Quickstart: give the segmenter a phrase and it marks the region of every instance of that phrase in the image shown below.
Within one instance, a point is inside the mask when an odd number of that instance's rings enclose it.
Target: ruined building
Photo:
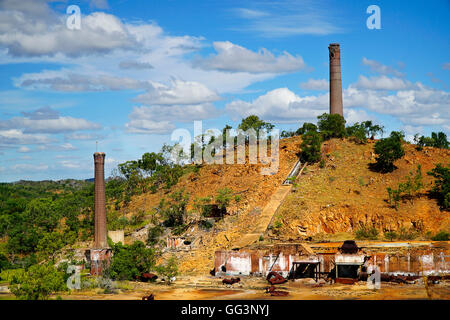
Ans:
[[[329,91],[330,101],[330,114],[339,114],[343,117],[343,110],[342,87],[341,75],[340,52],[340,45],[337,43],[333,43],[329,45],[329,53],[330,85]]]

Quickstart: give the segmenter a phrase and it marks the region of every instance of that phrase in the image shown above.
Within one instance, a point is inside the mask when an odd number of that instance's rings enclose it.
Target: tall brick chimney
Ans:
[[[343,117],[343,111],[342,88],[341,75],[340,52],[340,45],[337,43],[333,43],[329,45],[329,58],[330,80],[330,95],[330,114],[339,114]]]
[[[94,248],[107,248],[107,234],[106,219],[105,196],[104,166],[105,153],[101,152],[94,152],[95,176],[95,191],[94,198],[95,226],[94,241],[95,241]]]

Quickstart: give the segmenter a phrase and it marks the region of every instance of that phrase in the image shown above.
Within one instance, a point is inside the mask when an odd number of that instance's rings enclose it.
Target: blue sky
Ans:
[[[100,150],[107,153],[107,174],[120,162],[138,158],[146,151],[158,151],[163,143],[171,143],[170,136],[175,128],[192,129],[194,120],[203,120],[203,129],[222,128],[227,124],[236,127],[242,117],[255,114],[283,129],[296,129],[305,121],[315,121],[316,116],[328,110],[328,44],[340,42],[345,117],[348,123],[370,119],[385,126],[386,130],[404,130],[409,140],[415,133],[428,134],[435,130],[450,133],[450,64],[449,19],[450,5],[448,1],[264,1],[58,1],[0,1],[0,181],[76,178],[93,177],[93,154],[98,140]],[[81,11],[81,28],[73,31],[66,26],[68,5],[78,5]],[[381,11],[381,30],[368,29],[366,8],[377,4]]]

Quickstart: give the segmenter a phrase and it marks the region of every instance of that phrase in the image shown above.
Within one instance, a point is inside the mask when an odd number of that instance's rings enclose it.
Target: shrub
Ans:
[[[362,227],[355,232],[355,237],[358,239],[363,239],[376,240],[378,237],[378,231],[377,229],[373,227],[369,228],[365,227]]]
[[[359,124],[358,122],[351,126],[347,127],[346,130],[347,135],[351,137],[357,143],[361,144],[365,144],[367,141],[366,133],[366,129],[363,124]]]
[[[169,203],[162,199],[159,205],[160,212],[165,219],[164,226],[169,227],[174,227],[179,226],[184,224],[185,217],[187,214],[186,207],[189,199],[189,195],[184,193],[184,189],[173,192],[170,196]]]
[[[397,238],[397,236],[396,232],[392,231],[389,231],[384,233],[384,237],[390,241],[392,241]]]
[[[279,235],[280,233],[281,228],[283,227],[283,222],[282,224],[281,220],[277,219],[273,224],[271,227],[270,227],[274,234]]]
[[[401,228],[399,233],[398,235],[398,239],[401,240],[412,240],[418,237],[418,233],[411,229]]]
[[[131,245],[124,245],[120,243],[116,244],[113,248],[113,254],[109,271],[112,278],[119,280],[133,280],[138,278],[143,272],[148,272],[155,266],[155,251],[151,248],[146,248],[144,243],[140,241],[136,241]]]
[[[392,131],[390,137],[382,139],[376,142],[374,150],[375,154],[377,154],[376,164],[375,165],[378,170],[382,172],[391,172],[395,169],[394,161],[401,158],[404,154],[404,150],[402,144],[404,133]]]
[[[422,176],[420,163],[417,167],[415,175],[410,171],[409,175],[405,177],[406,181],[398,184],[397,189],[392,189],[388,186],[387,190],[389,198],[389,203],[398,209],[398,204],[402,197],[402,192],[409,197],[411,202],[413,202],[413,198],[416,196],[418,191],[423,188]]]
[[[291,131],[287,131],[283,130],[280,135],[281,138],[287,138],[292,137],[296,135],[296,132],[289,130]]]
[[[437,179],[434,181],[434,185],[431,191],[433,195],[437,198],[442,208],[448,210],[450,207],[450,167],[444,167],[440,164],[437,164],[435,168],[434,168],[429,172],[426,173],[431,176]]]
[[[66,286],[64,282],[63,274],[57,271],[55,267],[51,264],[47,265],[33,265],[26,271],[19,272],[13,275],[10,286],[11,291],[19,300],[47,300],[52,293],[60,291],[66,290]]]
[[[360,186],[365,186],[364,178],[360,176],[358,179],[358,182]]]
[[[325,166],[325,160],[323,159],[321,159],[319,163],[319,167],[322,168],[326,167]]]
[[[199,222],[199,226],[204,229],[208,230],[212,228],[213,226],[213,225],[210,221],[206,220],[200,220]]]
[[[321,136],[318,132],[314,131],[307,131],[302,137],[302,142],[300,146],[301,148],[301,161],[313,163],[319,161],[321,157],[321,146],[322,140]]]
[[[23,273],[24,271],[24,269],[4,269],[4,270],[0,272],[0,280],[5,281],[10,283],[15,275],[19,275]]]
[[[332,114],[324,113],[318,117],[318,126],[321,134],[324,140],[327,140],[331,138],[341,138],[346,136],[345,119],[341,115],[337,114]]]
[[[312,123],[309,123],[305,122],[301,128],[297,129],[296,134],[298,135],[302,135],[309,131],[317,131],[318,129],[316,125]]]
[[[400,198],[401,200],[401,196],[400,195],[402,191],[401,189],[391,189],[389,186],[387,189],[389,200],[389,204],[393,205],[396,210],[398,209]]]
[[[11,267],[11,265],[7,257],[4,255],[0,253],[0,273],[3,270],[7,269]]]
[[[448,149],[449,147],[449,142],[448,142],[446,134],[443,132],[432,132],[431,137],[427,137],[423,136],[419,137],[418,133],[414,136],[414,140],[417,145],[417,150],[422,150],[424,146],[440,148],[444,149]]]
[[[175,255],[172,255],[169,259],[165,265],[159,265],[156,269],[158,273],[161,277],[165,279],[167,285],[168,285],[172,282],[172,278],[176,277],[178,274],[178,268],[177,259]]]
[[[434,236],[430,238],[434,241],[449,241],[450,239],[450,233],[445,231],[441,231],[439,232]]]
[[[199,197],[201,198],[196,198],[195,197],[193,206],[197,211],[197,212],[201,214],[201,216],[206,217],[210,216],[212,208],[213,207],[209,204],[211,203],[211,198],[209,197]]]
[[[139,210],[137,214],[136,215],[132,215],[129,222],[130,225],[134,226],[142,224],[144,221],[145,216],[145,212],[143,210]]]
[[[225,188],[218,190],[217,197],[216,195],[215,201],[219,207],[221,209],[222,209],[226,208],[229,204],[232,198],[233,192],[232,190],[226,187]]]
[[[147,244],[151,246],[152,246],[158,243],[159,238],[161,237],[164,232],[164,228],[162,226],[158,225],[148,229]]]

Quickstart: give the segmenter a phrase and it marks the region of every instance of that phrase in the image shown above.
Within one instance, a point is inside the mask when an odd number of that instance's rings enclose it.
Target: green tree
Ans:
[[[376,134],[381,133],[382,135],[384,131],[384,127],[382,126],[376,125],[371,122],[373,121],[368,120],[361,123],[361,124],[365,129],[366,135],[368,139],[369,137],[372,139],[374,138]]]
[[[446,209],[450,209],[450,166],[445,167],[441,164],[437,164],[435,168],[434,168],[429,172],[426,173],[435,178],[434,184],[432,189],[432,193],[438,200],[442,208]]]
[[[41,259],[44,260],[47,258],[51,259],[52,263],[54,263],[55,256],[57,255],[59,251],[65,244],[64,235],[55,231],[49,233],[44,233],[42,237],[39,241],[37,246],[37,250]]]
[[[0,273],[3,270],[8,269],[12,266],[11,265],[8,259],[5,255],[0,253]]]
[[[148,229],[147,244],[151,246],[156,245],[158,242],[159,238],[163,235],[164,231],[164,229],[162,226],[158,225]]]
[[[356,240],[357,239],[363,239],[376,240],[378,237],[378,230],[375,228],[374,227],[362,226],[362,227],[358,229],[355,233]]]
[[[60,291],[66,290],[63,274],[56,269],[51,263],[47,265],[33,265],[26,271],[20,272],[14,275],[10,285],[10,290],[18,299],[25,300],[47,300],[52,293]]]
[[[355,124],[346,128],[347,135],[353,138],[357,143],[364,144],[367,142],[367,133],[366,128],[363,124],[359,124],[357,121]]]
[[[443,132],[432,132],[431,137],[421,136],[419,138],[419,134],[414,135],[414,141],[416,144],[419,151],[423,149],[424,146],[430,147],[434,147],[438,148],[447,149],[449,148],[449,142],[448,142],[446,134]]]
[[[305,122],[298,130],[297,128],[296,134],[298,135],[302,135],[309,131],[317,131],[318,129],[316,125],[312,123]]]
[[[295,132],[291,130],[289,131],[283,130],[280,135],[281,138],[287,138],[292,137],[298,134],[295,133],[297,132]]]
[[[163,158],[161,153],[153,153],[155,152],[149,153],[147,152],[142,155],[141,159],[138,160],[138,167],[151,176],[152,176],[153,172],[157,169],[158,165],[159,165],[163,162]]]
[[[124,245],[121,243],[116,244],[113,248],[113,254],[109,271],[112,278],[120,280],[134,280],[141,276],[142,273],[151,271],[155,264],[155,251],[151,248],[147,248],[143,242],[139,241],[135,241],[132,245]]]
[[[178,274],[178,270],[177,257],[173,254],[169,259],[165,265],[159,265],[156,269],[159,275],[166,280],[166,285],[170,285],[172,281],[172,278],[176,277]]]
[[[129,180],[132,176],[137,174],[138,175],[140,174],[139,169],[139,163],[140,162],[132,160],[134,161],[127,161],[118,165],[119,172],[125,177],[125,179]]]
[[[439,133],[432,132],[433,147],[445,149],[448,149],[449,147],[449,142],[448,142],[446,134],[443,132],[437,132]]]
[[[254,129],[257,132],[262,129],[265,129],[268,133],[273,129],[274,125],[269,123],[262,120],[257,116],[256,115],[252,115],[242,119],[242,120],[238,127],[240,129],[244,131],[246,131],[250,129]]]
[[[219,207],[219,208],[223,209],[227,207],[232,199],[233,191],[230,189],[226,187],[225,188],[218,190],[218,192],[215,198],[215,201]]]
[[[159,205],[159,209],[162,215],[165,219],[164,226],[169,227],[175,227],[183,225],[187,214],[186,207],[189,200],[189,195],[184,193],[184,189],[179,189],[181,190],[174,191],[170,196],[168,201],[162,199]]]
[[[392,241],[398,237],[395,231],[389,231],[384,233],[384,237],[390,241]]]
[[[201,216],[208,217],[210,214],[212,206],[211,205],[211,197],[197,197],[194,199],[194,203],[193,206],[197,212],[201,214]]]
[[[322,137],[318,132],[314,131],[307,131],[302,137],[302,142],[300,146],[301,150],[301,157],[302,161],[307,162],[313,163],[319,161],[321,156],[321,149]]]
[[[402,143],[404,136],[403,132],[397,132],[393,131],[390,136],[390,137],[382,139],[376,142],[375,146],[374,151],[377,156],[375,168],[382,172],[391,172],[395,169],[394,162],[404,156],[404,151]]]
[[[331,138],[341,138],[346,136],[346,132],[345,125],[346,121],[341,115],[337,114],[332,114],[324,113],[318,117],[318,127],[322,136],[325,141]]]

